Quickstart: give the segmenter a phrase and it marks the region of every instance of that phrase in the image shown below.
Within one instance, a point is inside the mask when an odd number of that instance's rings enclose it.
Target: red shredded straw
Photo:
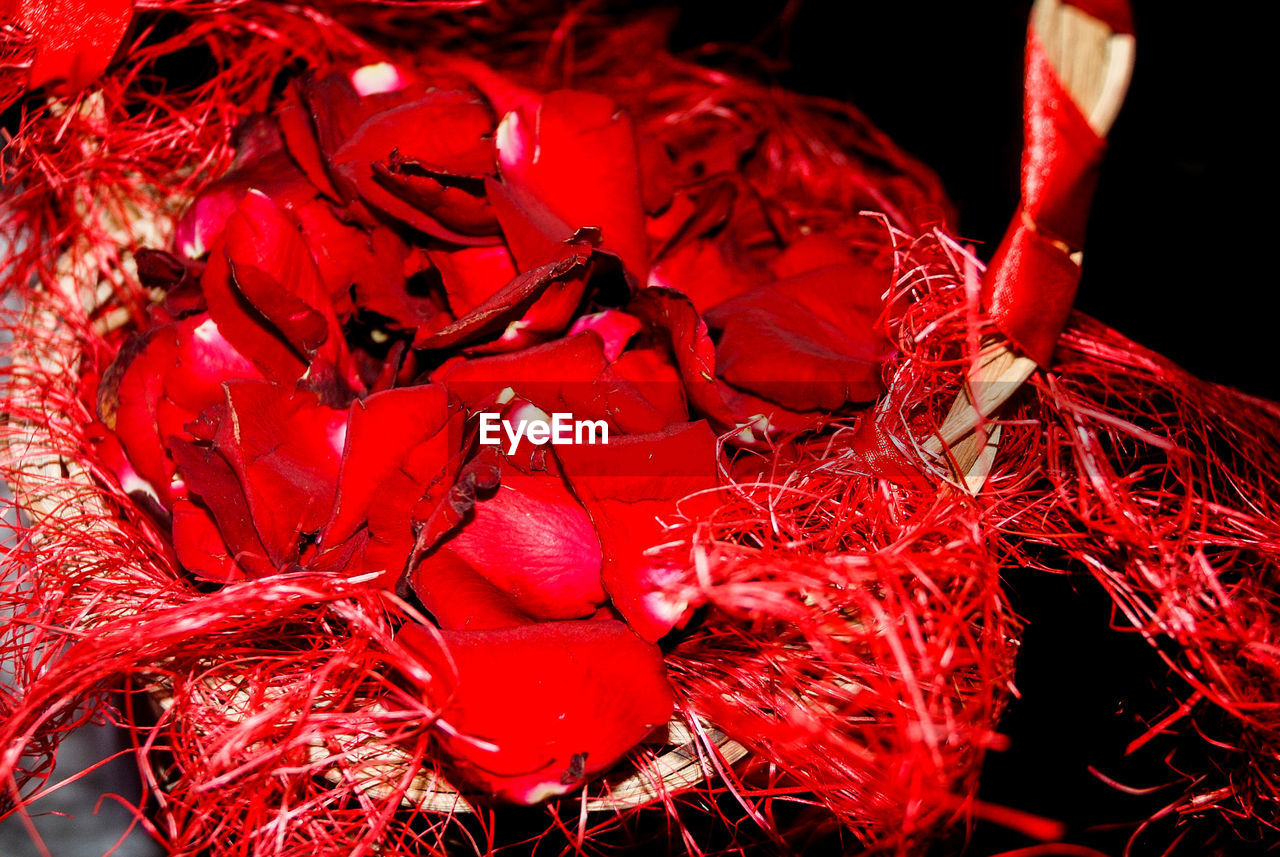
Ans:
[[[489,852],[507,843],[589,853],[629,847],[715,852],[833,837],[888,853],[911,854],[954,821],[984,814],[1052,840],[1056,825],[978,804],[975,777],[1011,688],[1020,625],[1003,598],[1001,572],[1014,588],[1024,567],[1089,572],[1110,592],[1124,625],[1144,634],[1190,691],[1170,707],[1184,732],[1205,712],[1225,712],[1233,733],[1204,736],[1229,745],[1223,775],[1195,772],[1172,812],[1220,812],[1273,825],[1280,791],[1279,563],[1280,408],[1198,380],[1093,321],[1076,316],[1052,372],[1039,373],[999,416],[1001,446],[984,490],[973,497],[922,446],[942,421],[989,327],[977,304],[979,264],[934,224],[946,215],[939,183],[844,105],[798,97],[676,59],[661,48],[662,26],[648,19],[603,27],[593,14],[524,17],[498,3],[473,15],[453,11],[467,3],[293,6],[266,2],[175,2],[145,2],[116,64],[96,89],[58,102],[0,94],[20,118],[5,151],[4,233],[17,237],[3,277],[23,305],[8,314],[1,470],[27,513],[5,565],[0,650],[17,672],[0,697],[0,807],[23,813],[49,783],[58,736],[88,718],[108,714],[119,691],[145,782],[138,819],[176,855],[319,855]],[[853,244],[893,237],[896,287],[886,324],[899,351],[886,367],[887,397],[869,413],[833,419],[824,433],[741,462],[715,516],[674,526],[669,539],[690,549],[684,585],[704,596],[709,609],[667,652],[667,668],[704,769],[714,774],[684,789],[661,789],[652,805],[593,811],[575,797],[530,810],[428,811],[409,802],[419,770],[434,771],[437,721],[407,683],[393,630],[414,612],[396,597],[322,574],[284,575],[211,589],[178,572],[163,533],[88,452],[96,381],[114,353],[122,320],[141,321],[148,299],[134,279],[131,249],[166,235],[165,219],[229,163],[233,128],[250,112],[269,108],[282,68],[323,68],[337,57],[400,53],[421,36],[433,51],[467,52],[529,82],[606,90],[635,116],[638,131],[686,152],[717,146],[731,126],[765,137],[745,174],[767,207],[788,213],[785,222],[833,232]],[[872,424],[914,478],[889,478],[854,439]],[[177,88],[156,86],[179,55],[204,67]],[[750,751],[736,767],[724,757],[725,735]],[[5,33],[3,56],[21,58],[22,38]],[[154,712],[138,688],[165,702]]]

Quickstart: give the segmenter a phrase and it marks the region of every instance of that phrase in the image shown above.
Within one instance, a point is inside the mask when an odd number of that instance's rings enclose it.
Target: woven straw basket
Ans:
[[[1036,369],[1033,361],[1014,352],[1000,339],[984,341],[981,354],[943,424],[920,445],[931,468],[945,476],[960,490],[976,493],[983,488],[1002,435],[999,426],[983,424]],[[1055,0],[1038,0],[1031,21],[1066,88],[1100,137],[1106,134],[1116,116],[1129,79],[1134,49],[1132,36],[1117,33],[1084,12]],[[653,747],[645,766],[615,773],[605,788],[584,802],[586,810],[605,810],[645,804],[715,778],[748,753],[744,747],[705,723],[699,736],[681,719],[672,721],[665,746]],[[19,506],[33,520],[60,520],[71,530],[87,521],[108,529],[112,526],[107,506],[93,488],[95,476],[49,441],[47,426],[11,422],[6,434],[12,458],[21,461],[20,477],[12,487]],[[44,393],[29,378],[54,375],[76,378],[79,369],[65,355],[75,354],[74,339],[58,319],[48,315],[29,319],[28,329],[61,330],[66,334],[66,349],[47,337],[36,343],[19,343],[11,399],[35,412]],[[369,791],[376,794],[400,777],[408,758],[370,745],[362,756],[362,739],[353,736],[343,755],[367,764]],[[437,776],[422,774],[413,781],[403,799],[428,811],[455,812],[472,810],[465,797]],[[88,294],[78,284],[95,281],[82,266],[92,265],[95,273],[111,269],[115,260],[81,259],[64,263],[59,286],[93,311],[111,296],[110,287]],[[165,246],[170,224],[143,219],[131,219],[128,231],[122,231],[120,246]],[[161,709],[169,703],[164,682],[159,679],[151,690]],[[125,314],[99,316],[103,325],[118,325],[127,320]],[[313,746],[313,761],[321,761],[333,749]],[[82,607],[91,627],[96,606],[88,600]],[[706,752],[711,741],[719,754]]]

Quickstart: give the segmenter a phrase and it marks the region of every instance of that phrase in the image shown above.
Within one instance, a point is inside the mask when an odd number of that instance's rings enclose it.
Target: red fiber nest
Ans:
[[[1233,724],[1224,776],[1195,773],[1168,812],[1220,812],[1269,826],[1277,819],[1277,572],[1280,409],[1196,380],[1087,318],[1075,317],[1055,359],[979,435],[1000,427],[998,452],[976,494],[955,473],[955,456],[926,452],[993,329],[978,304],[981,264],[946,232],[948,206],[937,181],[847,106],[795,95],[672,57],[661,21],[468,4],[153,3],[142,3],[109,72],[87,90],[54,101],[23,94],[39,68],[12,27],[3,45],[32,78],[0,77],[17,128],[6,150],[5,232],[16,235],[4,281],[23,304],[10,312],[1,468],[26,516],[5,566],[2,648],[19,670],[0,698],[0,770],[12,812],[25,812],[50,778],[58,736],[93,716],[119,717],[131,730],[146,785],[138,818],[174,855],[487,854],[505,847],[569,852],[801,850],[819,841],[905,856],[972,817],[989,817],[1049,840],[1059,827],[977,801],[977,774],[1011,690],[1020,624],[1001,591],[1028,568],[1089,572],[1192,691],[1153,732],[1213,710]],[[479,414],[541,419],[561,411],[605,423],[610,446],[484,445]]]

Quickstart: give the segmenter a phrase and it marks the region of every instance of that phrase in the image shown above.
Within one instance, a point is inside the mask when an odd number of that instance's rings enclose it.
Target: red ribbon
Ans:
[[[1092,128],[1061,82],[1034,29],[1028,35],[1021,206],[989,266],[981,297],[997,328],[1021,351],[1044,367],[1050,362],[1056,342],[1070,314],[1079,282],[1080,268],[1070,256],[1081,248],[1105,142]],[[1122,0],[1073,0],[1073,4],[1106,22],[1119,33],[1132,30],[1128,4]]]
[[[25,33],[34,43],[33,59],[28,69],[24,89],[30,90],[52,83],[58,92],[65,94],[83,89],[97,79],[107,67],[124,37],[133,14],[133,0],[0,0],[0,23],[12,25]]]

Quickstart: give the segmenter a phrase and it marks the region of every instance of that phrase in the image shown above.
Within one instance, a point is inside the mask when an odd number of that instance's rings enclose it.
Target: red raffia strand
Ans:
[[[703,621],[669,653],[668,666],[685,714],[720,724],[755,751],[746,766],[685,795],[667,794],[654,810],[583,815],[570,799],[549,807],[526,844],[588,852],[656,835],[696,853],[785,837],[796,847],[838,825],[870,848],[907,855],[950,820],[992,812],[974,803],[975,775],[1009,688],[1018,627],[999,593],[999,566],[1087,568],[1201,699],[1188,720],[1214,705],[1237,726],[1226,787],[1199,779],[1173,812],[1219,811],[1273,821],[1277,797],[1276,552],[1280,417],[1275,406],[1200,382],[1096,323],[1078,316],[1064,338],[1060,364],[1003,416],[1004,436],[987,491],[975,500],[953,486],[942,462],[927,487],[908,488],[875,478],[853,442],[855,419],[810,442],[777,450],[730,490],[714,519],[677,526],[670,537],[692,549],[688,584],[711,604]],[[107,329],[142,312],[146,299],[132,277],[122,231],[154,242],[191,192],[227,165],[235,122],[268,104],[277,73],[292,59],[311,68],[371,48],[312,9],[252,1],[140,4],[188,16],[171,38],[141,25],[98,90],[67,101],[28,105],[6,153],[6,234],[24,236],[4,280],[27,300],[25,315],[11,319],[2,474],[22,487],[22,502],[70,510],[20,528],[2,595],[14,616],[0,636],[0,651],[17,656],[19,673],[1,698],[0,765],[28,795],[49,777],[58,734],[109,707],[110,693],[140,684],[163,691],[167,706],[152,725],[131,715],[156,833],[174,854],[314,855],[488,852],[514,834],[487,810],[468,818],[402,809],[403,768],[369,768],[369,754],[394,749],[429,768],[437,718],[399,688],[393,630],[406,605],[338,578],[278,576],[206,593],[175,571],[162,536],[86,451],[91,391],[115,347]],[[985,328],[973,305],[975,266],[951,240],[926,228],[947,206],[936,182],[846,106],[798,97],[675,59],[658,48],[663,30],[651,20],[610,28],[588,9],[573,31],[496,4],[477,16],[432,16],[432,47],[467,52],[541,86],[568,84],[607,91],[634,114],[638,130],[683,151],[711,151],[735,129],[763,135],[760,152],[739,179],[771,212],[774,240],[819,227],[858,245],[895,230],[899,290],[887,323],[900,347],[874,418],[910,458],[942,419]],[[158,59],[191,45],[208,51],[218,73],[183,92],[151,89],[146,80]],[[345,14],[380,43],[426,29],[418,11],[367,6]],[[708,834],[693,813],[711,813],[729,835]],[[3,62],[21,61],[22,42],[5,36]],[[850,216],[862,207],[884,212],[884,219]],[[35,475],[33,463],[66,461]]]
[[[1052,547],[1089,571],[1110,594],[1124,622],[1148,638],[1171,669],[1188,687],[1185,703],[1151,730],[1198,731],[1197,717],[1216,707],[1231,728],[1226,735],[1206,724],[1205,741],[1230,750],[1224,781],[1199,782],[1175,810],[1184,813],[1219,812],[1274,827],[1280,820],[1280,511],[1280,406],[1196,378],[1091,319],[1077,316],[1061,341],[1055,371],[1035,381],[1036,400],[1021,416],[1034,416],[1042,425],[1034,434],[1016,429],[1032,446],[1026,457],[1041,464],[1034,478],[1044,487],[1033,497],[1006,495],[995,502],[1006,538]],[[1032,567],[1045,565],[1036,550],[1025,544],[1019,552]],[[1148,739],[1136,738],[1131,753]]]

